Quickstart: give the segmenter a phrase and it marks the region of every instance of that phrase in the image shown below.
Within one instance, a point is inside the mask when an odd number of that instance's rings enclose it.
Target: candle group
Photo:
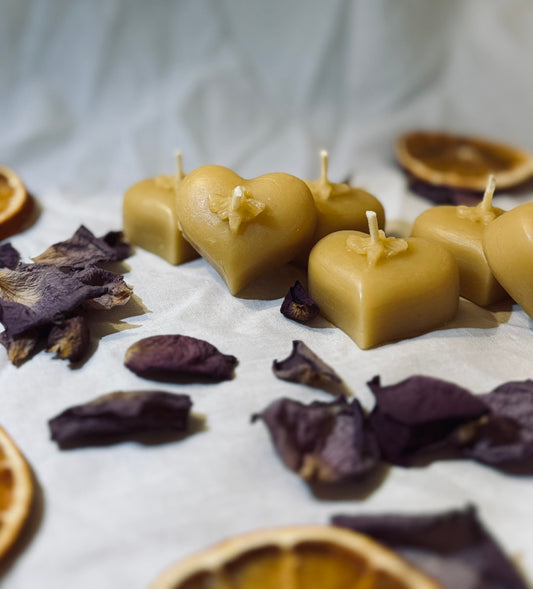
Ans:
[[[309,292],[320,308],[322,315],[345,332],[363,349],[418,335],[443,325],[456,314],[460,295],[482,306],[490,305],[511,295],[533,319],[533,272],[529,271],[533,257],[533,202],[506,213],[491,205],[496,182],[489,176],[483,200],[476,206],[435,206],[418,215],[409,238],[385,237],[385,212],[379,200],[370,193],[343,183],[331,183],[327,174],[327,153],[322,151],[322,174],[318,180],[306,182],[288,174],[272,173],[250,179],[243,178],[230,169],[215,165],[203,166],[186,175],[182,172],[180,155],[176,176],[161,176],[137,183],[126,192],[123,205],[124,231],[129,240],[174,264],[180,264],[201,255],[218,272],[232,294],[237,294],[256,279],[290,261],[307,264]]]

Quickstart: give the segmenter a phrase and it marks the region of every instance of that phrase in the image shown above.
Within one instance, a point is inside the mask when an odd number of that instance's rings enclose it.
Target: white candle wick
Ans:
[[[325,149],[320,151],[321,161],[321,180],[323,184],[327,184],[328,180],[327,176],[328,168],[328,153]]]
[[[243,195],[244,195],[244,188],[241,186],[236,186],[233,191],[231,206],[232,211],[236,211],[239,207],[241,203]]]
[[[489,211],[492,206],[492,201],[495,190],[496,184],[495,176],[491,174],[488,179],[487,184],[482,201],[481,206],[484,211]]]
[[[176,176],[178,180],[181,180],[184,176],[182,165],[182,153],[179,149],[175,151],[176,165]]]
[[[375,211],[367,210],[366,215],[368,221],[369,231],[372,243],[379,243],[379,230],[377,218]]]

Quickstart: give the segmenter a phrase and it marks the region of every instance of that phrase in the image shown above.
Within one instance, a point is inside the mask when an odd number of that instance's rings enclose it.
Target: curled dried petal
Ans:
[[[131,391],[129,392],[115,392],[101,396],[87,403],[69,408],[49,421],[51,438],[63,447],[95,444],[110,441],[111,436],[121,436],[148,431],[161,431],[172,430],[181,432],[186,430],[192,403],[188,395],[170,393],[159,391]]]
[[[294,340],[291,354],[285,359],[281,361],[274,360],[272,368],[277,378],[288,381],[302,384],[332,392],[339,390],[342,384],[342,380],[334,370],[320,358],[302,341]]]
[[[19,262],[19,254],[8,243],[0,247],[0,261],[5,267],[0,270],[0,320],[6,329],[1,339],[13,364],[19,365],[28,359],[35,351],[42,340],[46,341],[47,332],[52,330],[48,344],[49,349],[58,352],[58,356],[76,361],[87,349],[88,337],[80,327],[58,327],[74,314],[79,315],[83,305],[98,309],[109,309],[117,305],[123,305],[131,298],[132,290],[125,282],[121,275],[98,268],[93,264],[121,260],[131,254],[131,247],[124,240],[121,232],[110,232],[101,238],[97,238],[82,225],[70,239],[56,244],[34,259],[42,263],[26,264]]]
[[[407,465],[417,456],[425,452],[439,449],[456,447],[453,437],[455,430],[464,424],[478,419],[489,412],[489,408],[482,399],[455,384],[434,378],[416,375],[392,386],[381,386],[379,377],[375,377],[368,384],[376,398],[376,405],[369,417],[370,422],[378,440],[383,457],[393,464]]]
[[[34,262],[41,264],[50,264],[62,268],[78,268],[96,264],[122,260],[130,255],[131,247],[123,241],[121,232],[111,232],[102,238],[98,238],[82,224],[71,238],[54,244],[37,257],[33,258]]]
[[[203,378],[215,381],[229,380],[233,378],[234,368],[238,362],[235,356],[223,354],[214,346],[207,341],[184,335],[161,335],[143,338],[128,348],[125,358],[125,365],[136,374],[143,377],[156,380],[163,380],[174,379],[182,377]]]
[[[103,241],[114,251],[114,257],[111,261],[121,261],[132,255],[133,249],[130,243],[126,240],[122,231],[110,231],[100,238]]]
[[[68,359],[72,362],[77,362],[82,360],[86,355],[89,349],[90,341],[90,334],[86,321],[83,316],[76,316],[65,320],[53,326],[49,333],[47,343],[46,352],[56,352],[56,357],[62,359]]]
[[[296,283],[290,288],[281,305],[280,311],[285,317],[301,323],[307,323],[319,315],[319,308],[316,302],[310,297],[300,281],[296,281]]]
[[[80,270],[73,270],[71,275],[85,284],[93,286],[100,286],[105,288],[106,292],[100,296],[89,299],[85,302],[85,306],[99,310],[108,309],[126,304],[130,299],[133,293],[133,289],[128,286],[121,275],[93,266],[89,266]]]
[[[471,506],[461,510],[453,510],[432,514],[416,515],[394,514],[340,515],[332,517],[332,524],[350,529],[369,536],[391,548],[442,584],[443,589],[528,589],[526,584],[510,560],[478,519],[476,510]]]
[[[54,266],[48,266],[37,264],[19,264],[15,270],[7,269],[0,270],[0,319],[10,336],[19,334],[29,329],[52,324],[74,310],[86,300],[98,297],[107,293],[107,288],[103,286],[94,286],[85,284],[73,276],[66,274]]]
[[[465,455],[481,462],[495,466],[510,464],[528,464],[533,458],[533,380],[508,382],[496,388],[488,394],[480,395],[481,400],[490,408],[490,414],[472,424],[462,450]]]
[[[276,400],[260,413],[252,415],[252,422],[261,419],[268,428],[274,447],[285,465],[306,480],[333,483],[360,477],[374,468],[379,460],[379,451],[374,436],[366,426],[364,413],[358,401],[348,402],[342,397],[330,403],[314,402],[308,405],[286,398]]]
[[[8,242],[0,245],[0,268],[6,268],[15,269],[20,260],[20,253]]]
[[[30,329],[25,332],[16,335],[10,336],[4,331],[0,335],[0,342],[6,349],[8,353],[8,357],[12,364],[19,367],[32,357],[40,348],[40,336],[38,330]]]
[[[464,189],[460,189],[444,185],[434,185],[414,177],[410,177],[409,182],[409,187],[411,191],[434,203],[439,205],[446,204],[475,206],[481,200],[482,192],[478,191],[471,191]]]

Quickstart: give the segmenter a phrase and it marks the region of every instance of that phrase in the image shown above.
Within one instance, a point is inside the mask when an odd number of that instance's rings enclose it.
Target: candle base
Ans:
[[[369,267],[366,255],[356,253],[346,245],[350,237],[366,235],[360,232],[340,231],[322,238],[310,253],[308,280],[310,296],[317,302],[323,316],[345,332],[363,349],[373,348],[385,343],[418,335],[439,327],[454,317],[459,303],[459,280],[457,266],[452,255],[440,246],[419,238],[408,238],[408,249]]]

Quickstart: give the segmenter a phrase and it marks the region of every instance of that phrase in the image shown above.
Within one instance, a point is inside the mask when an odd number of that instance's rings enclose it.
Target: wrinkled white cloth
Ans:
[[[82,222],[98,235],[121,226],[122,192],[137,179],[173,171],[175,148],[183,150],[185,172],[207,163],[225,164],[247,178],[277,170],[312,179],[319,175],[319,149],[329,149],[331,180],[348,178],[374,192],[384,203],[390,228],[403,228],[430,204],[410,193],[392,158],[394,139],[401,131],[417,127],[442,128],[492,137],[533,150],[533,138],[528,125],[533,99],[531,70],[533,11],[528,0],[487,1],[363,0],[249,2],[242,0],[180,2],[30,0],[0,0],[0,77],[3,86],[0,114],[0,162],[17,170],[41,203],[42,214],[35,226],[11,240],[26,260],[72,234]],[[77,370],[43,352],[17,370],[0,349],[0,421],[24,451],[36,475],[38,506],[22,543],[2,567],[1,586],[10,589],[76,587],[80,589],[145,588],[169,563],[232,534],[265,526],[326,522],[333,513],[418,512],[476,504],[483,521],[508,553],[516,556],[533,579],[532,477],[506,474],[468,461],[443,462],[412,469],[391,468],[383,478],[325,493],[314,491],[280,464],[263,424],[250,425],[250,416],[281,395],[305,401],[328,398],[325,393],[275,379],[271,361],[288,356],[294,339],[301,339],[336,370],[368,409],[373,403],[366,382],[378,373],[387,385],[417,373],[451,379],[476,392],[486,392],[505,381],[531,378],[531,319],[517,306],[488,311],[463,301],[457,318],[447,327],[420,337],[362,352],[343,332],[325,323],[317,329],[289,322],[279,314],[280,301],[296,275],[289,267],[234,298],[203,259],[176,268],[140,249],[127,262],[126,281],[134,288],[135,301],[122,309],[94,316],[93,332],[100,338],[93,356]],[[177,442],[149,446],[133,443],[61,452],[50,440],[46,421],[67,407],[111,391],[155,388],[191,394],[195,413],[205,416],[205,429]],[[171,332],[203,338],[239,358],[235,380],[215,385],[159,385],[138,378],[122,365],[127,346],[144,336]],[[502,194],[496,201],[506,209],[533,197],[527,190],[519,196]]]

